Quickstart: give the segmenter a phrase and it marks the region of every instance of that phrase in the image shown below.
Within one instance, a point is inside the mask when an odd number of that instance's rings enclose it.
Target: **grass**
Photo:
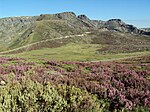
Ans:
[[[7,45],[8,49],[18,48],[17,47],[25,46],[25,45],[37,42],[48,39],[58,38],[62,36],[66,36],[70,35],[81,34],[85,31],[77,29],[76,29],[69,26],[67,22],[68,21],[60,20],[40,20],[42,21],[38,21],[29,28],[27,29],[22,31],[20,35],[16,36],[16,38],[12,41],[11,39],[11,43],[8,47]]]
[[[36,50],[25,52],[18,54],[17,55],[17,56],[25,58],[46,58],[56,60],[68,60],[73,61],[71,60],[81,61],[85,61],[89,59],[92,60],[95,58],[96,54],[96,49],[101,47],[100,45],[84,44],[77,44],[72,43],[56,48],[43,48],[45,49]]]
[[[143,52],[125,53],[121,53],[115,54],[113,53],[101,54],[96,50],[102,48],[103,46],[99,44],[90,44],[74,43],[70,43],[68,44],[60,47],[54,48],[45,48],[38,50],[34,50],[21,53],[13,55],[6,55],[9,56],[15,56],[23,58],[38,59],[48,59],[52,60],[67,61],[100,61],[98,60],[105,61],[110,61],[119,59],[123,59],[125,58],[141,56],[146,55],[150,55],[150,52],[147,51]]]
[[[61,61],[110,61],[123,59],[141,56],[146,55],[150,55],[150,53],[149,38],[144,36],[139,36],[128,34],[124,34],[112,32],[100,32],[96,31],[96,32],[93,31],[89,34],[85,36],[81,37],[75,37],[60,39],[56,39],[57,36],[57,38],[70,35],[75,35],[79,33],[82,34],[81,32],[77,30],[71,29],[70,28],[65,21],[48,21],[42,20],[44,21],[39,21],[34,29],[34,30],[29,36],[29,37],[18,43],[21,45],[38,41],[40,43],[36,44],[32,45],[26,48],[18,49],[20,50],[13,51],[8,55],[3,55],[1,56],[6,56],[26,58],[35,59],[33,60],[40,59],[56,60]],[[42,42],[41,43],[39,41],[47,39],[51,39],[52,37],[54,40]],[[54,34],[58,32],[58,35]],[[10,54],[13,53],[15,54]]]

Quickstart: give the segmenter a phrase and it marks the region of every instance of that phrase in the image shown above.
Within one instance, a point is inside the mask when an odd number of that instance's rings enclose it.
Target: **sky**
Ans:
[[[83,14],[87,15],[90,19],[105,20],[113,19],[116,18],[121,19],[126,22],[130,24],[132,24],[140,28],[145,27],[150,27],[150,0],[0,0],[0,18],[8,17],[21,16],[33,16],[43,14],[53,14],[55,13],[71,11],[76,13],[78,15]]]

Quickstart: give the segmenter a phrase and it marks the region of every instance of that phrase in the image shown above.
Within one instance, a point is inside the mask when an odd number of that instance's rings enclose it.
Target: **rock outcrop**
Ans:
[[[129,25],[123,22],[122,20],[118,19],[111,19],[107,21],[106,21],[104,25],[104,27],[108,29],[109,30],[113,30],[121,32],[134,33],[138,33],[138,29],[132,25]]]
[[[29,28],[30,26],[31,28],[31,25],[35,23],[36,19],[36,17],[11,17],[7,18],[4,18],[0,19],[0,44],[1,42],[5,42],[7,43],[13,39],[19,36],[21,33],[22,32]]]

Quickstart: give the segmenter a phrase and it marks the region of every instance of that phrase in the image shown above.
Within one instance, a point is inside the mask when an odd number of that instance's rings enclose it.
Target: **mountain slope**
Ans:
[[[36,20],[36,17],[9,17],[11,18],[6,18],[0,19],[0,27],[1,25],[0,30],[0,42],[2,42],[2,41],[7,43],[8,42],[12,40],[14,38],[16,38],[16,36],[22,34],[20,33],[31,27],[32,23],[33,25]],[[6,41],[3,41],[4,40]]]
[[[79,40],[84,43],[85,42],[89,44],[99,44],[108,46],[110,44],[114,47],[107,47],[110,51],[110,48],[117,48],[113,46],[117,46],[118,47],[122,46],[121,48],[129,49],[129,50],[130,52],[135,51],[148,51],[149,49],[149,43],[150,41],[149,36],[149,32],[142,29],[138,29],[132,25],[129,25],[125,23],[119,19],[112,19],[107,21],[95,20],[90,20],[87,16],[83,15],[76,16],[75,13],[71,12],[63,12],[65,13],[51,14],[44,14],[39,16],[29,17],[18,17],[6,18],[0,19],[0,26],[1,24],[0,33],[0,42],[1,46],[0,51],[4,51],[14,49],[19,47],[26,46],[26,45],[38,42],[38,47],[34,45],[35,46],[29,46],[31,47],[27,50],[38,49],[41,47],[50,47],[52,46],[47,44],[52,44],[52,41],[46,41],[44,46],[42,41],[49,39],[59,38],[71,35],[77,35],[82,34],[86,32],[90,32],[92,33],[83,37],[85,38],[80,38]],[[68,38],[68,42],[64,41],[62,45],[72,42],[76,42],[77,38],[72,40]],[[133,49],[134,50],[130,50],[128,46],[130,44]],[[103,48],[104,51],[107,48]],[[54,41],[53,39],[53,43],[55,43]],[[89,41],[84,41],[87,40]],[[97,50],[100,51],[102,50]],[[119,51],[122,52],[124,51]]]
[[[82,30],[75,29],[69,26],[66,21],[60,20],[40,20],[42,21],[38,21],[34,24],[35,25],[31,27],[24,32],[21,36],[21,37],[16,40],[15,43],[10,46],[10,48],[12,48],[26,45],[32,43],[48,39],[58,38],[62,36],[72,35],[74,34],[78,34],[82,33]]]

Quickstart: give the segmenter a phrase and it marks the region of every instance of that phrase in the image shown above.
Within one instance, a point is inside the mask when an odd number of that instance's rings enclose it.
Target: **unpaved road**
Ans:
[[[37,42],[33,43],[20,47],[14,49],[1,52],[0,53],[1,54],[3,54],[13,52],[21,49],[30,47],[30,46],[34,45],[45,42],[55,40],[63,39],[73,37],[82,37],[87,35],[88,34],[92,32],[85,32],[85,33],[77,35],[73,35],[63,36],[58,38],[48,39]]]

